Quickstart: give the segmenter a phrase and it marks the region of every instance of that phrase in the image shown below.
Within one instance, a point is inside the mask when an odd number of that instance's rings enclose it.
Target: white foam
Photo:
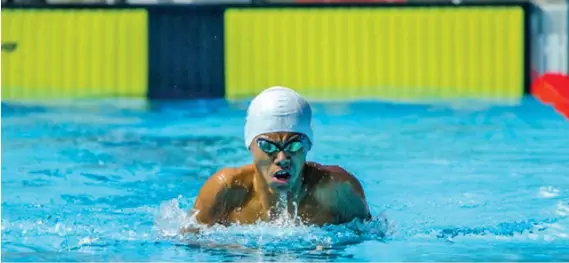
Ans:
[[[155,218],[155,230],[162,236],[169,239],[173,238],[187,242],[197,242],[201,244],[234,245],[252,248],[285,249],[294,243],[295,247],[312,248],[310,249],[324,248],[339,244],[355,243],[370,239],[382,239],[392,229],[388,222],[382,215],[369,222],[354,221],[343,225],[329,225],[321,227],[308,226],[301,223],[293,216],[283,213],[273,221],[269,222],[260,221],[255,224],[245,225],[236,224],[229,226],[215,225],[211,227],[206,227],[197,223],[194,217],[195,214],[185,212],[179,205],[178,199],[173,199],[162,204],[158,213]],[[199,233],[193,233],[181,234],[179,230],[185,227],[199,229]]]
[[[543,198],[553,198],[559,196],[559,189],[556,188],[552,186],[548,186],[548,187],[543,186],[539,188],[539,190],[538,195]]]

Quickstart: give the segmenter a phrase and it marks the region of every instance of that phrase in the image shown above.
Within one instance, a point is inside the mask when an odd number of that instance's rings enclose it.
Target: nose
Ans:
[[[288,155],[281,151],[282,152],[278,152],[275,159],[275,163],[280,167],[284,169],[285,169],[289,168],[290,164],[290,158]]]

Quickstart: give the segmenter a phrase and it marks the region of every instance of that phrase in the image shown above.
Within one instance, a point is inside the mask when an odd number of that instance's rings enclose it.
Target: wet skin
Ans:
[[[300,150],[292,146],[298,146],[304,136],[295,133],[282,132],[261,135],[256,137],[250,147],[254,163],[240,167],[221,169],[209,178],[201,188],[193,209],[197,211],[196,220],[200,223],[208,225],[220,224],[229,225],[233,223],[252,224],[258,221],[269,221],[277,217],[280,211],[287,211],[291,214],[296,214],[303,223],[317,225],[347,223],[357,218],[367,220],[371,217],[363,189],[357,178],[339,166],[323,165],[312,162],[306,162],[306,154],[310,147],[309,143],[304,143]],[[262,150],[257,143],[260,138],[276,144],[271,148],[277,151],[268,153]],[[261,146],[266,150],[269,143],[265,141]],[[285,196],[286,201],[282,201],[281,196]],[[275,173],[283,173],[276,177]]]

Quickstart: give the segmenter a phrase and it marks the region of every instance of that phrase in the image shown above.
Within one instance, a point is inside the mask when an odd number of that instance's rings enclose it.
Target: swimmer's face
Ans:
[[[283,132],[279,133],[270,133],[257,136],[253,141],[250,148],[252,152],[255,165],[257,169],[263,176],[266,180],[268,184],[277,189],[285,189],[289,186],[291,182],[295,182],[299,179],[304,164],[306,160],[306,155],[310,147],[310,142],[306,137],[296,133]]]

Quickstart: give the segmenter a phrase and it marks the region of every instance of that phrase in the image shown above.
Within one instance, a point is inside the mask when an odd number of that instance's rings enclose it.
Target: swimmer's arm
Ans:
[[[227,170],[220,170],[210,177],[204,184],[200,190],[194,206],[193,211],[197,212],[196,219],[199,223],[208,225],[209,226],[213,225],[220,221],[226,214],[228,212],[227,199],[228,193],[232,190],[226,179],[227,174]]]
[[[343,223],[348,222],[356,218],[367,220],[371,219],[371,215],[363,189],[359,181],[355,177],[349,180],[337,182],[333,181],[318,190],[316,196],[319,200],[321,204],[324,204],[325,208],[337,217],[338,223]]]

